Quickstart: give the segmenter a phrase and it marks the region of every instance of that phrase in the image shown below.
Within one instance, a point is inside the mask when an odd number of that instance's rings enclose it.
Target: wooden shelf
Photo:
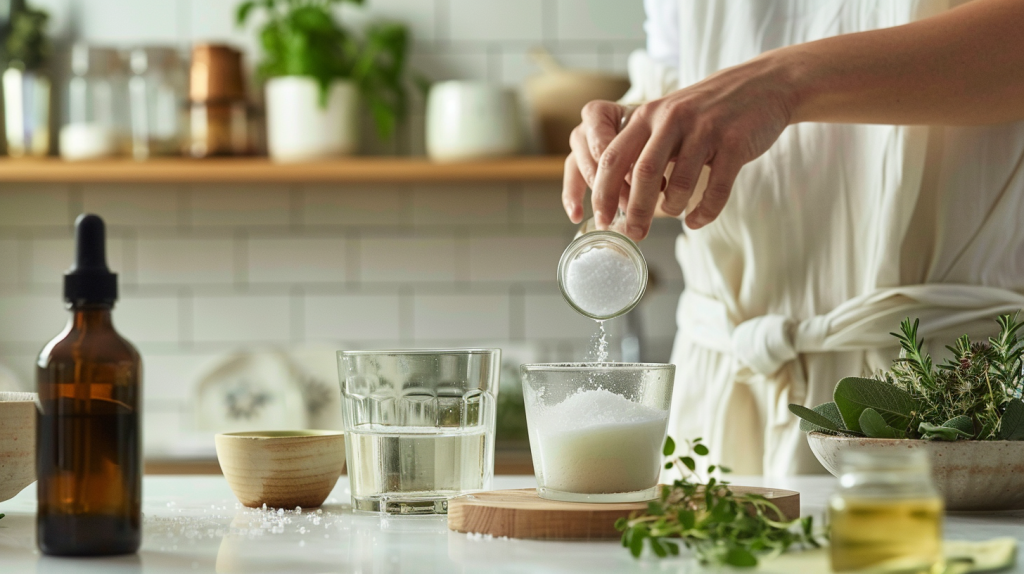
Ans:
[[[35,159],[0,158],[0,183],[28,182],[55,183],[297,183],[308,182],[357,183],[527,181],[558,181],[562,178],[564,157],[554,156],[524,156],[511,158],[452,163],[437,163],[424,158],[402,157],[357,157],[318,162],[279,164],[264,158],[197,159],[167,158],[137,162],[125,159],[67,162],[57,158]]]

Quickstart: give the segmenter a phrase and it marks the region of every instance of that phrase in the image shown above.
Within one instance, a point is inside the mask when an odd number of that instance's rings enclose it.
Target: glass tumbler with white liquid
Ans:
[[[573,502],[632,502],[656,499],[675,371],[675,365],[603,362],[595,363],[529,364],[521,366],[529,437],[540,498]]]
[[[448,499],[470,492],[490,489],[493,476],[494,458],[495,409],[499,382],[500,349],[453,349],[445,350],[344,351],[338,353],[347,462],[354,510],[400,515],[446,514]]]

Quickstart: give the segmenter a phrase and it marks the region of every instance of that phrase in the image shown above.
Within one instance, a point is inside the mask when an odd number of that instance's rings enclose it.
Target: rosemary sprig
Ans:
[[[814,532],[812,516],[788,521],[776,505],[763,496],[752,494],[739,494],[732,491],[727,482],[712,475],[731,472],[727,467],[710,465],[705,480],[697,473],[695,456],[708,456],[709,448],[698,438],[687,442],[688,452],[670,459],[665,465],[666,469],[678,468],[682,476],[670,485],[664,485],[657,500],[649,502],[647,513],[617,520],[615,527],[623,532],[622,543],[636,558],[641,555],[646,541],[652,552],[659,557],[675,556],[680,553],[679,542],[691,549],[702,564],[752,567],[758,564],[759,558],[780,554],[793,546],[818,547],[820,543]],[[675,455],[675,442],[669,436],[662,452],[667,458]]]

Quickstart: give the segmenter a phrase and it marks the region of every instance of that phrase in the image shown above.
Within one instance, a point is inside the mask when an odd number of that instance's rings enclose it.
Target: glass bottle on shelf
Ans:
[[[124,76],[121,58],[115,49],[97,47],[79,43],[73,46],[71,52],[71,72],[67,86],[66,122],[61,128],[59,138],[60,156],[66,160],[80,160],[95,159],[116,155],[122,150],[125,102]]]
[[[845,572],[870,570],[931,574],[942,571],[942,531],[944,504],[931,479],[929,455],[925,449],[893,448],[889,451],[853,450],[843,452],[840,464],[840,488],[830,499],[828,512],[831,531],[831,561],[833,572]]]
[[[129,95],[132,156],[137,160],[143,160],[155,156],[180,154],[185,130],[186,71],[177,50],[169,47],[142,47],[131,50],[129,58],[131,76],[128,82]]]

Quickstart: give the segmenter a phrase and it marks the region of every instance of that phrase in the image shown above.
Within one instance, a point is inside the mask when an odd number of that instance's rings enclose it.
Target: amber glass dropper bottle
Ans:
[[[38,545],[44,554],[74,556],[128,554],[136,552],[141,540],[141,438],[140,434],[141,362],[135,347],[115,331],[110,314],[117,296],[117,276],[107,268],[105,253],[105,226],[100,216],[84,214],[76,222],[76,257],[73,267],[65,274],[64,295],[72,315],[64,331],[45,346],[37,361],[39,412],[37,419]]]

